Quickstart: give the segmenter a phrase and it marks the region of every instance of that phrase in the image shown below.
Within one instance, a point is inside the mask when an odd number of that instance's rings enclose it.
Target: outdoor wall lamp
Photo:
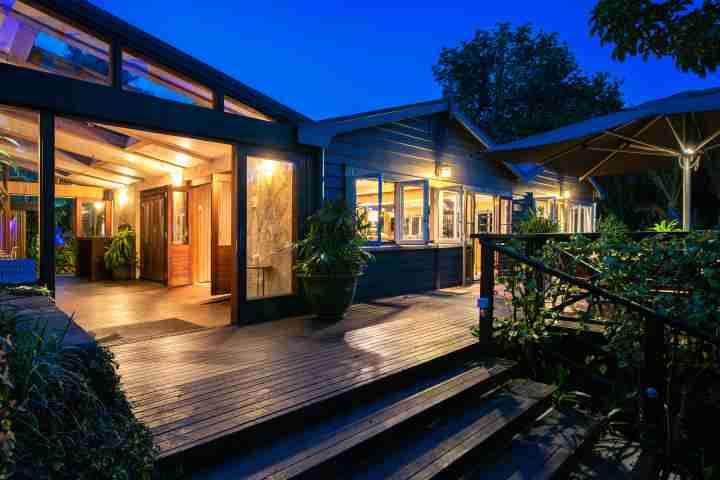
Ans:
[[[448,178],[452,177],[453,173],[452,167],[447,165],[442,165],[442,164],[437,166],[436,171],[436,176],[440,177],[441,178]]]

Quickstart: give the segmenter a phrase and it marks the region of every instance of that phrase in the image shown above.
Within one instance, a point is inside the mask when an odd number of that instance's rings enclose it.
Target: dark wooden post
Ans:
[[[232,163],[233,169],[232,173],[233,203],[232,227],[233,237],[233,268],[231,288],[231,323],[242,323],[241,318],[242,306],[246,304],[247,298],[247,278],[246,274],[247,260],[247,243],[246,239],[247,217],[247,156],[245,151],[235,144],[232,150],[233,159]]]
[[[666,376],[665,349],[666,351],[664,325],[659,319],[646,317],[645,322],[644,350],[643,369],[641,375],[642,418],[644,423],[645,431],[648,440],[652,442],[661,450],[663,450],[667,433],[665,416],[664,399]]]
[[[478,337],[481,345],[490,345],[492,341],[492,326],[494,315],[494,296],[495,274],[495,251],[484,244],[480,244],[481,260],[481,269],[480,298],[477,302],[487,301],[487,306],[481,311],[478,304],[479,312]],[[479,242],[481,240],[475,239]]]
[[[225,110],[225,101],[224,103],[225,96],[223,91],[216,89],[213,92],[213,109],[217,111],[224,112]]]
[[[55,122],[54,115],[49,112],[42,112],[40,116],[39,129],[39,160],[40,164],[39,187],[40,194],[39,203],[39,283],[45,286],[54,294],[55,286],[55,152]]]
[[[112,41],[110,48],[110,65],[111,83],[112,87],[120,90],[123,88],[122,59],[122,46],[116,41]]]

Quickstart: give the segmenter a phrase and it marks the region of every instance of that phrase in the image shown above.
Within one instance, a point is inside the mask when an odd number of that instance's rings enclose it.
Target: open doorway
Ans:
[[[226,144],[75,119],[56,117],[56,167],[57,191],[63,195],[56,203],[56,212],[71,219],[60,234],[72,246],[73,267],[56,271],[57,304],[68,313],[75,313],[75,321],[99,338],[115,341],[186,332],[230,324],[229,281],[233,258],[225,256],[222,262],[212,262],[218,251],[212,242],[212,217],[215,204],[219,202],[212,187],[216,174],[231,178],[232,164],[232,147]],[[112,269],[105,260],[105,253],[113,248],[113,240],[128,232],[133,261],[125,267]],[[228,288],[219,296],[213,282],[219,269],[228,280]],[[220,215],[223,221],[231,222],[232,209],[226,208]],[[232,198],[232,184],[228,182],[225,197]],[[22,127],[23,118],[16,115],[13,121]],[[61,199],[67,206],[57,207]]]

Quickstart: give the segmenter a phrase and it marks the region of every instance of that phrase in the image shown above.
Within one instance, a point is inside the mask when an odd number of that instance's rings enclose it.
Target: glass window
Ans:
[[[399,214],[402,219],[402,228],[398,233],[398,241],[401,243],[418,244],[427,242],[427,230],[428,181],[421,181],[419,182],[404,182],[398,183],[397,191],[399,195],[398,208]]]
[[[188,219],[187,212],[188,194],[184,191],[172,191],[172,243],[176,245],[183,245],[188,243]]]
[[[226,96],[224,99],[224,111],[227,113],[249,117],[265,121],[273,121],[272,118],[264,114],[241,102]]]
[[[592,205],[587,205],[572,203],[566,203],[560,210],[562,219],[561,226],[564,233],[590,233],[595,231],[595,207]]]
[[[39,258],[39,192],[38,173],[39,159],[37,145],[39,119],[37,114],[31,111],[0,105],[0,125],[4,126],[0,134],[0,178],[4,179],[0,184],[0,276],[22,271],[22,281],[37,277],[37,262]]]
[[[439,200],[438,214],[439,238],[440,242],[456,242],[460,240],[461,222],[461,212],[460,193],[456,191],[440,190],[438,198]]]
[[[270,159],[248,157],[247,166],[247,298],[257,298],[293,294],[293,277],[292,273],[293,259],[292,244],[294,236],[293,195],[293,183],[294,171],[292,163]]]
[[[499,226],[498,224],[500,234],[512,234],[512,222],[513,202],[512,198],[500,198],[499,201]]]
[[[79,207],[79,237],[101,237],[106,236],[106,206],[106,202],[101,200],[88,200],[78,199]]]
[[[494,214],[494,198],[491,196],[476,194],[474,196],[475,207],[474,214],[474,231],[477,233],[491,233],[495,231]]]
[[[5,0],[0,3],[0,61],[18,66],[60,75],[77,79],[106,85],[110,84],[109,65],[110,48],[109,44],[61,20],[35,9],[20,1]]]
[[[123,51],[122,56],[122,75],[123,89],[154,96],[168,100],[211,108],[213,101],[213,94],[211,90],[191,80],[186,79],[175,73],[150,61]]]
[[[355,206],[359,214],[364,215],[369,226],[365,234],[367,242],[395,242],[395,183],[383,181],[378,177],[356,179],[354,184],[355,192]]]

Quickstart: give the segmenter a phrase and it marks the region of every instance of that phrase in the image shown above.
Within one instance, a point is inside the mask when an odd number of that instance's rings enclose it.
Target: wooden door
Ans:
[[[211,266],[211,295],[231,293],[231,287],[233,264],[232,226],[232,179],[230,174],[214,174],[212,184],[212,226],[211,231],[212,235]]]
[[[168,202],[168,244],[168,260],[167,285],[172,287],[192,284],[192,263],[189,216],[188,212],[191,201],[189,187],[170,187]]]
[[[193,269],[194,282],[201,283],[211,283],[212,264],[211,259],[211,248],[212,236],[211,232],[212,218],[212,184],[208,183],[200,186],[193,187],[191,197],[191,204],[192,204],[190,221],[191,225],[191,241],[193,256]]]
[[[141,197],[141,229],[139,233],[141,243],[140,256],[140,278],[166,283],[166,264],[167,226],[166,213],[167,189],[161,191],[142,192]]]

